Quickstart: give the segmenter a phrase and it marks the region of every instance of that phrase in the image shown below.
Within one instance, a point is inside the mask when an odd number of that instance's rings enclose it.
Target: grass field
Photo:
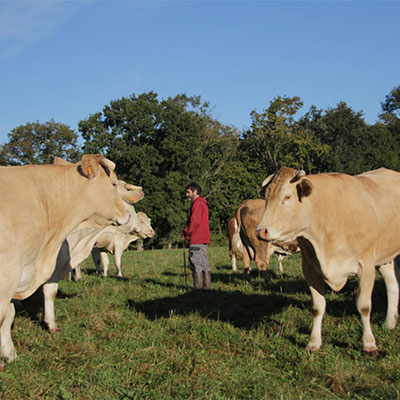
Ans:
[[[265,284],[256,273],[250,285],[242,280],[242,272],[232,273],[227,247],[209,248],[213,282],[211,292],[194,292],[185,288],[182,250],[128,251],[122,257],[125,279],[116,279],[114,265],[110,265],[111,278],[102,278],[94,275],[91,259],[85,260],[82,280],[78,282],[61,281],[55,308],[60,331],[52,335],[43,329],[41,295],[37,294],[18,307],[12,334],[19,357],[0,375],[0,399],[272,399],[400,399],[400,326],[393,331],[385,330],[386,297],[384,284],[378,273],[373,295],[372,326],[380,352],[379,358],[362,355],[362,330],[360,318],[355,308],[356,281],[352,279],[340,293],[329,292],[327,296],[327,313],[323,325],[323,344],[320,351],[311,355],[306,353],[312,320],[310,295],[302,276],[299,255],[285,259],[286,277],[279,277],[275,258],[271,264],[271,283]],[[189,276],[189,289],[193,283]]]

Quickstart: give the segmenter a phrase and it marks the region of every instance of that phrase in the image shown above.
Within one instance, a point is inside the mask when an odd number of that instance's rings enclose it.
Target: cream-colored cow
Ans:
[[[17,355],[11,336],[11,327],[16,310],[10,299],[22,300],[28,297],[50,278],[54,270],[58,253],[65,238],[82,222],[90,218],[99,218],[105,223],[124,224],[128,222],[129,214],[117,190],[117,178],[112,171],[114,164],[100,155],[84,155],[81,162],[76,165],[32,165],[12,167],[0,167],[0,341],[0,356],[11,362]]]
[[[58,255],[55,269],[50,279],[43,285],[44,303],[44,321],[50,332],[54,332],[59,329],[55,319],[54,303],[58,290],[58,285],[59,281],[66,277],[73,269],[79,269],[79,264],[89,256],[96,242],[103,232],[109,228],[114,228],[117,226],[102,225],[98,218],[91,218],[78,226],[73,232],[68,235],[63,244]],[[140,220],[132,204],[142,199],[144,195],[141,187],[132,185],[120,180],[118,183],[118,192],[125,204],[130,216],[128,224],[118,226],[122,231],[126,230],[140,234],[142,229]],[[61,163],[66,163],[65,161],[58,159],[54,162]]]
[[[371,297],[375,279],[375,266],[378,266],[387,286],[388,306],[386,324],[389,329],[394,328],[397,320],[399,289],[395,275],[393,259],[400,253],[400,173],[383,168],[354,176],[338,173],[311,175],[288,168],[282,168],[279,172],[270,176],[264,181],[266,205],[263,216],[258,226],[258,233],[261,238],[268,241],[289,241],[298,238],[302,254],[302,265],[305,278],[311,292],[313,303],[313,327],[307,349],[313,352],[321,347],[321,327],[326,305],[324,294],[325,282],[335,291],[341,290],[350,275],[356,275],[359,283],[356,304],[363,323],[363,348],[366,353],[377,353],[377,347],[370,323]]]
[[[140,239],[150,238],[154,236],[155,233],[152,227],[150,218],[143,212],[139,212],[137,213],[141,228],[141,232],[124,233],[117,226],[113,227],[108,227],[98,238],[95,246],[92,251],[93,260],[95,264],[97,273],[101,273],[101,264],[103,267],[103,276],[107,277],[109,263],[108,254],[113,254],[115,258],[115,262],[117,269],[117,276],[121,278],[123,277],[121,267],[121,261],[122,253],[128,248],[131,243]]]

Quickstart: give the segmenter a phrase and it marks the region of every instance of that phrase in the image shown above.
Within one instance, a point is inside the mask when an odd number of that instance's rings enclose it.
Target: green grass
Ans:
[[[12,332],[18,356],[0,376],[0,399],[275,399],[398,399],[400,391],[400,327],[392,331],[385,330],[386,297],[384,284],[379,275],[374,289],[372,323],[380,354],[379,358],[362,355],[361,322],[354,305],[357,283],[352,279],[340,293],[329,292],[327,296],[327,312],[323,325],[323,344],[320,352],[310,355],[306,351],[312,320],[310,296],[301,272],[300,256],[293,256],[284,261],[286,277],[279,276],[275,259],[271,262],[271,283],[265,284],[255,273],[251,285],[243,281],[242,272],[232,273],[227,247],[209,248],[213,282],[211,292],[194,292],[185,288],[182,250],[125,252],[122,259],[125,279],[117,279],[114,264],[110,265],[111,278],[102,278],[95,275],[91,260],[85,260],[83,280],[76,282],[62,281],[56,303],[56,315],[61,331],[53,335],[44,330],[41,321],[41,297],[38,293],[18,308]],[[192,286],[190,275],[187,283]]]

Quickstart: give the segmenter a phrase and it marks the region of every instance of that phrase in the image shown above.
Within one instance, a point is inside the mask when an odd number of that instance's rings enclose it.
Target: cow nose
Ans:
[[[262,240],[266,240],[264,241],[268,240],[268,230],[265,228],[260,228],[262,229],[257,229],[257,230],[256,234],[259,239]]]

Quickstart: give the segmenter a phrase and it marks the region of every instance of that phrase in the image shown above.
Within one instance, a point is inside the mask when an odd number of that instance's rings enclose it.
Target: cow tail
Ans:
[[[232,238],[232,250],[237,259],[242,260],[243,258],[243,243],[241,239],[240,233],[241,229],[241,224],[240,211],[239,209],[236,216],[235,225],[235,230],[234,234]]]

